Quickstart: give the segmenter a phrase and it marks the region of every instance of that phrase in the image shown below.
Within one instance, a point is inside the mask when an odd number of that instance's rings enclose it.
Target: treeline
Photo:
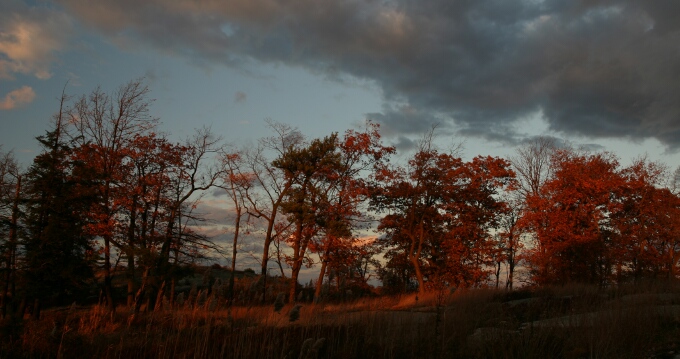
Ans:
[[[268,121],[272,135],[242,149],[227,145],[205,128],[184,141],[175,143],[159,131],[158,120],[149,113],[148,89],[142,80],[134,80],[110,95],[99,89],[75,99],[63,94],[51,128],[38,139],[43,149],[26,171],[22,171],[11,152],[3,153],[0,169],[0,230],[2,313],[22,311],[28,302],[37,312],[40,306],[65,304],[94,295],[112,310],[121,302],[136,309],[152,310],[165,301],[174,302],[175,284],[186,264],[221,250],[212,239],[200,233],[195,225],[208,221],[196,210],[202,195],[214,190],[226,194],[232,205],[222,210],[230,214],[231,264],[234,273],[239,245],[247,231],[249,238],[262,244],[260,279],[254,288],[266,302],[278,296],[268,290],[268,264],[275,264],[289,283],[288,301],[295,301],[299,291],[298,276],[303,266],[320,265],[314,297],[319,299],[324,282],[339,292],[369,290],[368,281],[375,272],[388,292],[491,285],[500,286],[502,273],[506,288],[512,289],[517,268],[527,269],[521,280],[542,285],[572,281],[610,285],[643,278],[676,278],[680,201],[672,178],[662,165],[641,159],[622,169],[614,155],[558,147],[545,138],[522,146],[512,158],[478,157],[466,162],[453,151],[438,151],[429,133],[406,163],[401,165],[389,162],[396,149],[382,144],[378,125],[368,122],[364,129],[309,140],[291,126]],[[127,287],[124,299],[115,293],[112,278],[123,269]],[[235,279],[232,275],[226,292],[233,300]],[[364,235],[377,224],[378,237],[371,240]]]

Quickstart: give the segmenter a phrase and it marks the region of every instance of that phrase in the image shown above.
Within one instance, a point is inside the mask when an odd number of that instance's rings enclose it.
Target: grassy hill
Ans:
[[[6,320],[2,322],[0,357],[162,358],[575,358],[674,358],[680,351],[680,285],[666,283],[647,284],[609,289],[574,285],[507,292],[484,289],[435,292],[424,298],[410,295],[361,298],[347,303],[287,305],[277,312],[272,305],[235,305],[230,307],[217,295],[198,294],[180,304],[166,306],[155,312],[134,315],[123,306],[112,314],[97,306],[83,307],[74,306],[46,311],[40,320]],[[221,278],[222,271],[214,274]]]

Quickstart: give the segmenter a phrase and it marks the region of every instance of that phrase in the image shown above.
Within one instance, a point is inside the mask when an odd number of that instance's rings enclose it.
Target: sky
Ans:
[[[677,0],[634,1],[618,0],[344,0],[95,0],[15,1],[0,1],[0,143],[27,166],[40,149],[35,137],[45,133],[62,91],[79,97],[99,86],[110,93],[129,81],[143,77],[151,90],[152,114],[161,119],[161,129],[178,139],[189,136],[195,128],[208,126],[228,142],[242,144],[270,134],[264,119],[290,124],[312,138],[344,131],[369,119],[380,123],[385,141],[405,154],[423,134],[437,124],[437,141],[464,144],[464,156],[489,155],[510,157],[518,146],[537,136],[549,136],[586,148],[615,152],[624,164],[643,154],[674,169],[680,165],[680,5]]]

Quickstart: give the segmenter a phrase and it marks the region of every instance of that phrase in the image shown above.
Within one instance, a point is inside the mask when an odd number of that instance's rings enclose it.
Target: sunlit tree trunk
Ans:
[[[298,275],[302,265],[303,258],[300,254],[302,244],[303,230],[303,225],[300,220],[296,223],[295,238],[293,244],[293,256],[291,268],[291,279],[289,291],[289,302],[293,304],[296,300]]]
[[[323,281],[328,263],[328,259],[330,254],[330,250],[332,246],[332,242],[333,242],[332,238],[328,238],[322,252],[321,259],[321,264],[322,264],[318,278],[315,286],[314,301],[315,303],[319,300],[321,292]]]

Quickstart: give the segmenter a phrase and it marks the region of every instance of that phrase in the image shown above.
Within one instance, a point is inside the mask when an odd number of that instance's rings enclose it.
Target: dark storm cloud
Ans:
[[[366,114],[366,118],[372,121],[384,124],[382,130],[386,136],[390,136],[408,134],[419,136],[437,126],[440,132],[450,130],[450,125],[442,118],[437,117],[429,111],[420,110],[408,105],[402,105],[397,107],[385,106],[382,113],[372,113]]]
[[[518,141],[517,145],[524,146],[529,146],[534,144],[538,141],[546,141],[556,148],[561,149],[574,149],[581,150],[589,152],[599,152],[606,151],[605,147],[599,144],[595,143],[577,143],[554,136],[541,135],[539,136],[533,136],[525,137]]]
[[[542,112],[551,130],[568,135],[638,139],[655,137],[673,149],[680,146],[680,22],[680,4],[675,0],[643,1],[530,0],[518,1],[488,0],[383,1],[241,0],[227,1],[153,0],[144,2],[111,0],[97,2],[97,6],[78,0],[65,0],[61,3],[84,23],[110,36],[152,45],[164,51],[185,56],[200,64],[222,63],[235,66],[253,60],[282,63],[334,74],[341,73],[372,80],[382,88],[386,105],[384,113],[368,115],[395,131],[395,136],[427,130],[434,122],[463,133],[511,143],[520,140],[521,134],[516,133],[516,121],[538,111]]]

